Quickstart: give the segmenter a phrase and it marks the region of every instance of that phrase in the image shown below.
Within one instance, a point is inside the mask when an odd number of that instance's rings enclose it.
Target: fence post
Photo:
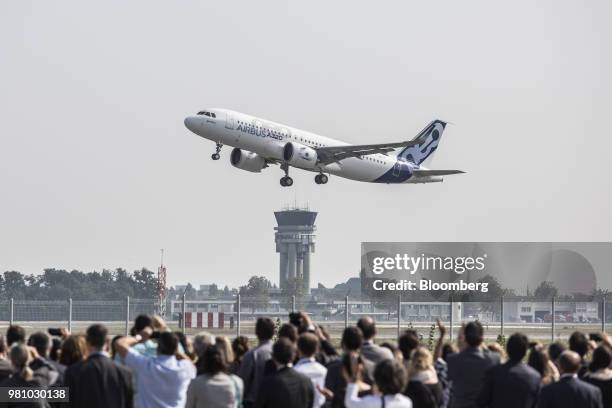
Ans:
[[[129,335],[129,331],[130,313],[130,297],[128,296],[126,296],[126,304],[125,331],[125,335],[127,336]]]
[[[453,338],[453,318],[454,304],[452,296],[450,298],[450,310],[449,335],[450,341],[452,344]]]
[[[555,299],[553,295],[551,302],[551,342],[554,342],[555,338]]]
[[[236,324],[237,336],[240,336],[240,330],[241,310],[241,296],[239,293],[237,296],[236,316]]]
[[[12,297],[10,300],[9,319],[11,327],[14,323],[14,300]]]
[[[344,324],[346,329],[348,326],[349,313],[348,308],[349,307],[348,296],[346,296],[345,299],[345,320]]]
[[[293,295],[291,300],[292,304],[291,302],[292,312],[295,313],[296,311],[296,299],[295,295]]]
[[[186,291],[185,291],[182,296],[182,310],[181,329],[184,334],[185,332],[186,325],[185,323],[186,317],[185,319],[186,303]]]
[[[73,303],[72,298],[69,298],[69,302],[68,307],[69,307],[68,314],[68,331],[71,332],[72,332],[72,311]]]
[[[399,338],[401,329],[401,294],[398,294],[397,305],[397,338]]]
[[[501,296],[501,303],[500,314],[501,314],[500,321],[500,325],[501,335],[503,338],[504,334],[504,298],[505,297]]]
[[[606,312],[606,303],[605,294],[602,298],[602,326],[601,324],[602,333],[605,333]]]

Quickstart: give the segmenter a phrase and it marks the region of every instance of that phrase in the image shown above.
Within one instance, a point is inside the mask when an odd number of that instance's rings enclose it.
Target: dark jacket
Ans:
[[[416,381],[409,381],[403,394],[410,398],[414,408],[437,408],[443,405],[443,397],[442,386],[439,382],[432,384],[426,384],[420,381]]]
[[[1,381],[7,378],[12,374],[13,370],[11,363],[6,359],[4,359],[0,358],[0,381]]]
[[[240,365],[238,372],[244,383],[244,395],[243,400],[247,403],[253,403],[257,397],[261,383],[265,375],[266,362],[272,358],[272,341],[268,341],[261,344],[257,347],[249,350],[244,356]]]
[[[390,360],[394,358],[394,357],[390,349],[380,346],[376,344],[371,340],[369,341],[364,341],[361,348],[361,353],[362,357],[373,362],[374,364],[378,364],[380,362],[384,360]]]
[[[43,386],[50,386],[55,385],[58,381],[60,376],[58,371],[55,368],[49,361],[42,357],[38,357],[30,362],[29,366],[33,371],[34,378]]]
[[[255,407],[260,408],[312,408],[314,399],[314,388],[312,382],[309,378],[290,367],[283,367],[274,374],[264,377],[256,401]]]
[[[489,368],[499,364],[500,360],[499,354],[479,347],[470,347],[458,353],[450,355],[447,359],[449,380],[452,381],[452,394],[450,408],[473,408],[477,407],[476,402],[481,390],[485,378],[485,373]]]
[[[490,368],[485,374],[484,383],[478,399],[478,406],[484,408],[532,408],[536,406],[540,390],[540,386],[541,378],[539,373],[531,367],[521,362],[510,362]]]
[[[573,376],[563,376],[558,382],[550,384],[542,388],[539,401],[538,408],[603,408],[601,392],[598,388],[579,379]]]
[[[602,394],[603,404],[604,408],[612,408],[612,379],[609,374],[606,373],[600,376],[598,372],[594,373],[588,372],[582,380],[599,388]]]
[[[92,354],[88,359],[69,366],[65,372],[64,381],[65,386],[69,387],[70,404],[68,406],[74,407],[103,408],[107,407],[124,408],[132,408],[134,403],[134,395],[132,373],[128,368],[114,363],[110,358],[100,354]]]
[[[24,379],[18,374],[14,374],[9,378],[7,378],[0,382],[0,387],[7,387],[11,388],[22,387],[40,387],[42,386],[38,380],[34,379],[28,381]],[[6,402],[4,403],[0,402],[0,408],[48,408],[49,404],[45,400],[41,400],[37,402],[22,402],[10,403]]]

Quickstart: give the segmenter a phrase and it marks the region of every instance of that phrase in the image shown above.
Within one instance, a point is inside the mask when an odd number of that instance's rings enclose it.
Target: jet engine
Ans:
[[[270,141],[265,144],[264,151],[265,157],[278,160],[283,160],[283,151],[285,145],[281,142],[274,141]]]
[[[230,157],[230,161],[233,166],[240,169],[252,172],[260,172],[266,165],[265,159],[257,154],[253,152],[242,150],[238,148],[234,148],[231,153]]]
[[[315,149],[295,142],[289,142],[284,146],[283,153],[283,160],[290,165],[296,167],[310,170],[314,169],[317,163],[317,153]]]

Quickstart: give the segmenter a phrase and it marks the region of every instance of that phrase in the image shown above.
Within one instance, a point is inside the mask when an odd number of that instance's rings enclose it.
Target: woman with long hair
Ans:
[[[237,373],[240,367],[243,357],[249,349],[248,337],[244,336],[237,336],[232,342],[232,348],[234,359],[229,368],[229,372],[233,374]]]
[[[85,359],[87,355],[87,347],[85,337],[82,335],[71,335],[63,341],[60,350],[59,359],[59,363],[67,367]]]
[[[215,339],[215,344],[223,354],[227,367],[231,366],[234,361],[234,353],[232,348],[232,344],[227,336],[217,336]]]
[[[408,383],[404,393],[412,400],[414,408],[437,408],[443,403],[443,391],[433,364],[433,358],[431,353],[426,347],[418,346],[412,353],[409,364],[408,371]]]
[[[352,353],[344,357],[349,357],[349,364],[343,368],[343,375],[348,384],[346,391],[344,402],[347,408],[360,408],[364,407],[371,408],[411,408],[412,406],[410,399],[401,394],[406,384],[406,372],[401,362],[397,360],[384,360],[378,363],[374,371],[374,379],[377,392],[375,394],[359,397],[363,373],[363,367],[359,362],[358,354]]]
[[[243,390],[243,381],[236,375],[227,373],[227,366],[225,354],[220,347],[216,345],[212,345],[207,348],[202,356],[203,362],[203,373],[191,381],[187,391],[187,397],[186,408],[236,408],[242,406]]]
[[[27,346],[23,344],[19,344],[12,346],[9,352],[9,356],[14,372],[10,377],[0,382],[0,387],[14,388],[21,387],[40,387],[41,383],[35,380],[33,375],[33,371],[29,368],[29,364],[32,360],[35,352]],[[6,402],[2,404],[3,407],[12,408],[44,408],[49,407],[48,403],[43,399],[39,401],[31,402]]]
[[[541,384],[546,385],[556,381],[559,379],[559,374],[554,364],[550,360],[548,355],[541,345],[536,344],[531,346],[531,348],[527,362],[527,364],[536,370],[541,375]]]

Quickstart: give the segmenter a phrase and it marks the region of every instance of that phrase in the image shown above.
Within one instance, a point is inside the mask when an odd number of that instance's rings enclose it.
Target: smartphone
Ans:
[[[600,342],[604,340],[603,339],[600,333],[590,333],[589,335],[589,339],[596,342]]]
[[[61,329],[59,328],[48,328],[48,334],[50,334],[52,336],[61,336],[62,334]]]

